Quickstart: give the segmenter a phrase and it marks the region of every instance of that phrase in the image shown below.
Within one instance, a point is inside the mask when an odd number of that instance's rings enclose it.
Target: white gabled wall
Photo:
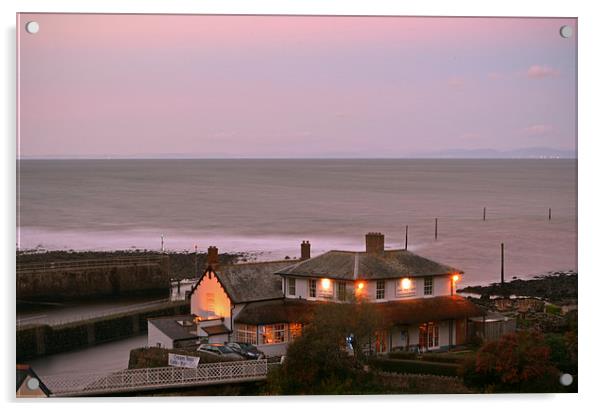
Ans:
[[[150,347],[157,347],[160,343],[161,348],[165,348],[172,349],[173,347],[173,340],[163,333],[149,321],[146,323],[148,324],[147,345]]]
[[[191,313],[204,319],[219,317],[224,318],[224,323],[229,329],[231,324],[230,318],[232,306],[231,302],[215,274],[211,273],[206,273],[201,281],[190,297],[190,307]]]

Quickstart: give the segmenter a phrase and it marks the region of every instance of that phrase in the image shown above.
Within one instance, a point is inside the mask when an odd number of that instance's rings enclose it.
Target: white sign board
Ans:
[[[176,354],[168,353],[168,365],[173,366],[187,368],[197,368],[199,363],[199,357],[188,356]]]

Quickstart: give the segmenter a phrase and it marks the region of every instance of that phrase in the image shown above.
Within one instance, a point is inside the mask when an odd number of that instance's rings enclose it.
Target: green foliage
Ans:
[[[549,304],[545,305],[545,312],[549,314],[557,315],[561,315],[562,314],[562,310],[561,307],[552,304]]]
[[[478,351],[476,356],[467,358],[461,369],[461,374],[466,385],[476,387],[485,392],[557,392],[561,391],[558,381],[559,373],[550,359],[550,348],[545,344],[543,335],[533,332],[521,331],[521,332],[504,335],[497,341],[493,341],[486,344]]]
[[[383,371],[397,373],[420,374],[424,374],[444,376],[458,376],[459,364],[440,362],[434,362],[419,360],[378,359],[375,359],[370,362],[372,366]]]
[[[466,359],[466,357],[476,355],[472,352],[461,353],[463,354],[449,353],[425,353],[421,355],[421,359],[425,361],[447,363],[462,364]]]
[[[378,325],[375,315],[370,311],[370,307],[362,303],[352,303],[350,304],[335,304],[318,307],[310,324],[304,328],[302,335],[289,345],[283,366],[269,375],[268,386],[271,392],[278,394],[336,394],[369,392],[371,378],[363,369],[364,358],[360,348],[367,337],[377,329]],[[345,338],[351,334],[355,335],[357,348],[353,355],[345,349]]]
[[[550,333],[545,335],[545,342],[550,350],[550,360],[559,371],[566,373],[577,374],[577,334],[573,332],[568,332],[563,334]]]

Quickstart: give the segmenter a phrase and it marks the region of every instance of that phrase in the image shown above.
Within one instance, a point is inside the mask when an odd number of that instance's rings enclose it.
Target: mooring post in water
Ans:
[[[504,243],[501,243],[501,283],[503,286],[504,282]]]
[[[198,273],[198,263],[197,265],[198,257],[198,247],[199,246],[195,245],[195,249],[194,266],[194,271],[195,277]]]
[[[548,220],[551,220],[552,215],[551,208],[549,208],[548,211]]]
[[[435,240],[437,240],[438,236],[438,218],[435,218]]]
[[[164,236],[165,235],[161,234],[161,251],[163,254],[164,250]]]
[[[486,219],[486,207],[484,207],[483,210],[483,221],[487,220]]]
[[[406,225],[405,228],[405,245],[404,250],[406,250],[407,252],[408,242],[408,225]]]

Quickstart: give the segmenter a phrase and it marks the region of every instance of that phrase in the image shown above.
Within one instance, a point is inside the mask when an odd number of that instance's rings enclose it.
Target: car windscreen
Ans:
[[[214,347],[218,350],[223,354],[227,354],[232,353],[234,352],[229,348],[225,346],[216,346],[218,347]]]

